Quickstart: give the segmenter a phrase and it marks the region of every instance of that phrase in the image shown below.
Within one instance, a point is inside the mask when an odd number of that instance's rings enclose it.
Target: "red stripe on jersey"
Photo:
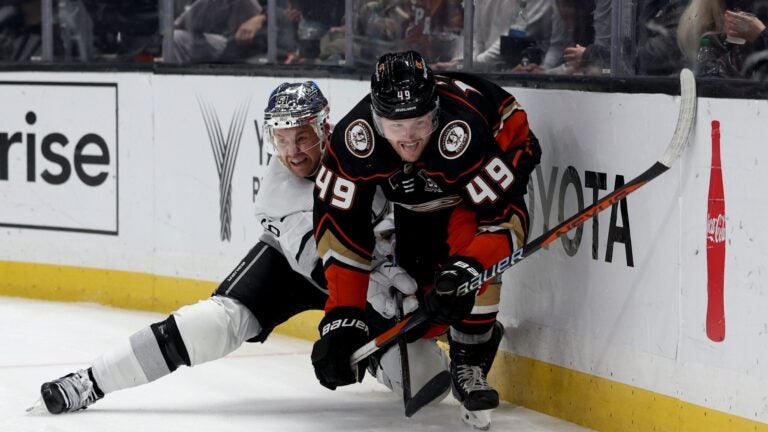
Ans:
[[[370,261],[372,258],[372,250],[370,251],[360,246],[351,240],[340,228],[331,215],[326,213],[320,220],[318,223],[314,234],[316,241],[320,240],[323,232],[326,230],[325,226],[326,222],[332,225],[335,229],[331,231],[337,234],[344,239],[346,246],[351,249],[355,249],[355,252],[362,258]]]
[[[365,177],[363,176],[353,176],[346,172],[341,165],[341,161],[338,156],[333,150],[332,146],[328,146],[327,149],[328,152],[333,158],[336,162],[336,166],[341,174],[347,179],[354,181],[367,181],[378,178],[387,178],[392,175],[396,173],[399,169],[390,171],[391,172],[380,173]]]
[[[474,320],[466,319],[462,320],[462,323],[469,324],[482,324],[495,322],[498,319],[494,317],[494,318],[485,319],[481,320]]]
[[[467,100],[455,94],[444,89],[438,88],[438,93],[452,98],[462,103],[474,111],[484,120],[487,125],[488,121],[482,113],[473,105]]]
[[[515,101],[515,97],[513,95],[509,95],[505,100],[503,100],[498,110],[499,114],[502,114],[504,110],[508,105],[513,105],[511,104]]]
[[[527,116],[525,112],[521,110],[517,110],[508,117],[504,124],[502,130],[496,135],[496,140],[503,151],[506,151],[512,148],[527,144],[530,132],[527,120]]]
[[[485,163],[486,161],[481,159],[476,163],[464,171],[460,173],[452,180],[448,179],[443,172],[435,171],[429,171],[425,170],[424,172],[431,177],[441,177],[447,184],[452,184],[460,180],[464,176],[469,173],[475,172],[481,164]]]
[[[331,265],[326,269],[325,274],[329,296],[325,306],[325,311],[327,312],[336,307],[343,306],[353,306],[364,310],[366,306],[366,294],[368,285],[369,273],[355,270],[335,265]]]

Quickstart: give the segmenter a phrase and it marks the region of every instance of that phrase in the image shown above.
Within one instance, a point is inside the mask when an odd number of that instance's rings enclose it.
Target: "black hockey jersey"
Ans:
[[[362,99],[336,126],[315,182],[314,225],[318,252],[323,261],[330,295],[326,311],[340,305],[364,308],[374,240],[369,214],[376,186],[380,186],[387,198],[394,203],[397,242],[396,253],[399,263],[422,285],[429,285],[434,272],[448,256],[470,256],[487,267],[509,254],[526,239],[528,228],[528,213],[523,199],[530,174],[540,159],[541,152],[537,139],[529,129],[526,115],[514,97],[500,87],[484,79],[468,74],[451,73],[436,77],[439,100],[439,124],[417,162],[404,163],[385,138],[379,135],[373,125],[369,95]]]

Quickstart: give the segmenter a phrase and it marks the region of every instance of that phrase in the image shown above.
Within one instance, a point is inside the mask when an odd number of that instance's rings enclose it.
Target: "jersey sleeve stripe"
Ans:
[[[480,220],[478,224],[486,226],[493,225],[504,224],[512,221],[516,215],[521,221],[520,223],[527,227],[528,224],[527,213],[517,206],[511,203],[509,203],[500,217],[495,218],[492,220]]]
[[[475,112],[484,120],[487,125],[488,121],[486,118],[474,105],[470,104],[467,100],[456,95],[446,90],[438,88],[438,94],[446,96],[456,100],[460,102]]]
[[[492,129],[495,136],[501,131],[505,122],[514,112],[518,110],[522,111],[522,108],[518,102],[513,98],[515,97],[509,96],[500,106],[498,110],[498,121],[494,124]]]
[[[340,250],[341,249],[349,251],[349,255],[355,255],[360,257],[361,261],[370,261],[372,258],[372,251],[358,245],[346,236],[329,214],[325,214],[319,221],[315,233],[317,244],[318,255],[323,256],[327,250],[332,249]],[[340,237],[336,236],[337,233]]]
[[[354,270],[366,272],[370,272],[372,267],[370,262],[361,262],[354,257],[344,253],[331,250],[329,250],[321,257],[325,267],[328,267],[332,265],[337,265]]]
[[[515,147],[519,147],[524,144],[529,140],[529,130],[526,112],[519,109],[514,109],[502,124],[495,137],[500,146],[503,151],[507,151]]]
[[[479,166],[486,161],[481,158],[479,161],[470,167],[466,170],[460,173],[453,179],[448,179],[443,172],[433,171],[425,171],[425,173],[432,177],[441,177],[445,182],[450,184],[454,183],[465,176],[466,174],[477,171]]]
[[[486,324],[491,323],[496,321],[496,317],[494,313],[494,315],[492,318],[484,319],[465,319],[461,321],[462,323],[469,324],[476,324],[474,325],[481,324]]]
[[[335,165],[341,175],[347,179],[353,181],[367,181],[378,178],[387,178],[396,173],[398,170],[393,170],[385,173],[381,173],[369,176],[354,176],[344,170],[340,159],[336,153],[333,149],[331,145],[327,147],[328,154],[332,157],[335,162]]]
[[[495,313],[499,312],[499,305],[498,303],[494,305],[480,306],[475,305],[471,311],[472,316],[473,315],[477,315]]]

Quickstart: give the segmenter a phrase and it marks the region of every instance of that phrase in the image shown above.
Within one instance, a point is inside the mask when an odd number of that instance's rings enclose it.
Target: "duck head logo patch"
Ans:
[[[361,119],[359,119],[352,122],[345,130],[345,143],[351,153],[360,158],[368,157],[372,152],[374,148],[373,133],[371,126],[365,121]]]
[[[471,139],[471,132],[467,123],[460,120],[454,120],[446,125],[441,132],[438,142],[439,150],[443,157],[447,159],[455,159],[464,153]]]

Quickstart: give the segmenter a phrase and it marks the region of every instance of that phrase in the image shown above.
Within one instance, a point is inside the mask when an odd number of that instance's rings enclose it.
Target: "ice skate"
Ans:
[[[497,391],[489,385],[485,373],[481,367],[476,365],[460,364],[453,362],[451,366],[452,382],[453,393],[457,400],[462,403],[463,407],[470,411],[490,410],[499,406],[499,396]]]
[[[464,422],[477,429],[486,430],[490,428],[491,411],[499,406],[499,393],[487,382],[487,377],[500,342],[503,336],[503,327],[497,322],[494,326],[490,340],[477,344],[461,343],[449,337],[451,363],[452,389],[454,396],[461,404],[461,415]]]
[[[53,414],[77,411],[85,408],[103,397],[103,394],[93,382],[90,370],[81,370],[64,376],[53,381],[44,383],[41,388],[41,397],[48,411]]]

